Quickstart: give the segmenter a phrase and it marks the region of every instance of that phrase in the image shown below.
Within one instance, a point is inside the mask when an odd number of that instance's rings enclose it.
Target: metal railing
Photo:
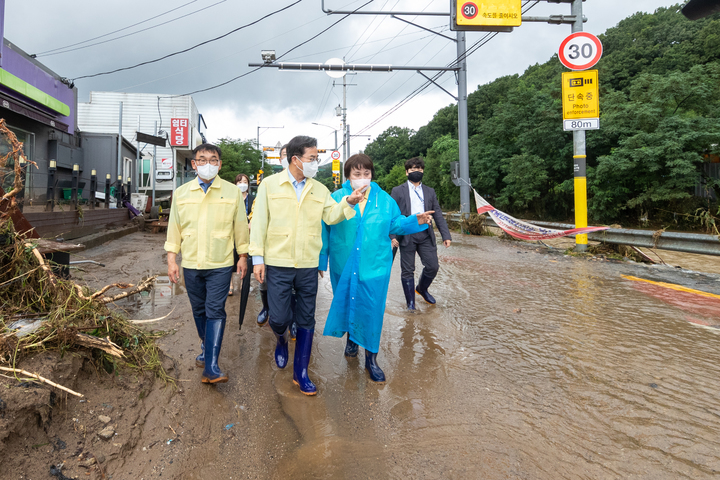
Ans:
[[[602,231],[588,234],[589,240],[606,243],[648,248],[653,248],[690,253],[720,256],[720,239],[715,235],[671,232],[660,232],[635,229],[609,229]],[[568,224],[539,221],[526,221],[541,227],[565,230],[575,228],[573,224]],[[462,217],[460,213],[445,214],[447,221],[462,222]],[[489,215],[485,220],[486,226],[499,228]]]

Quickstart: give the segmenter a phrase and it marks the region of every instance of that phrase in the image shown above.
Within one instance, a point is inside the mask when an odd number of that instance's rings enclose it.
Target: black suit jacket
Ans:
[[[422,183],[423,196],[425,211],[434,211],[433,218],[436,225],[441,235],[443,241],[447,240],[451,240],[451,235],[446,222],[444,218],[434,189]],[[404,183],[392,189],[391,196],[398,204],[402,215],[411,216],[411,209],[410,192],[407,181]],[[432,228],[428,228],[426,231],[431,240],[432,244],[436,247],[436,240],[434,232]],[[402,236],[396,236],[401,246],[407,245],[407,240]],[[391,238],[396,237],[391,234]]]

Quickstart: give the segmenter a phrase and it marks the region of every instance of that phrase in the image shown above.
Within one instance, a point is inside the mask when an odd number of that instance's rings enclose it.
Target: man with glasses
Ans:
[[[233,271],[243,276],[247,269],[247,258],[249,235],[244,199],[239,187],[216,176],[222,165],[220,148],[210,144],[202,144],[193,150],[192,168],[197,171],[197,181],[189,182],[177,189],[173,195],[167,232],[167,239],[164,248],[167,252],[168,274],[170,281],[177,284],[180,277],[176,257],[181,251],[184,280],[201,344],[201,353],[196,359],[196,365],[203,367],[201,382],[210,384],[227,382],[229,377],[219,369],[218,362],[226,320],[225,306]],[[240,255],[238,263],[234,266],[234,250]]]
[[[269,177],[262,182],[257,192],[250,238],[250,248],[257,282],[267,281],[268,298],[270,309],[270,325],[276,336],[275,362],[280,369],[284,368],[288,361],[288,345],[287,330],[293,317],[290,302],[293,286],[296,293],[295,320],[297,324],[297,334],[293,370],[293,380],[305,395],[315,395],[318,391],[307,375],[314,333],[319,257],[322,246],[322,222],[332,225],[355,216],[354,206],[364,198],[360,188],[337,203],[323,184],[313,179],[319,167],[317,143],[316,139],[308,136],[297,136],[290,141],[287,147],[288,169]]]

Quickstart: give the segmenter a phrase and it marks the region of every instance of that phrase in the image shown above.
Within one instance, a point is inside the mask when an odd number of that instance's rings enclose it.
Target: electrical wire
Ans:
[[[58,50],[62,50],[103,38],[116,33],[129,29],[160,17],[168,14],[198,1],[199,0],[191,0],[191,1],[155,16],[129,26],[95,37],[79,42],[61,47],[59,47],[32,55],[33,58],[45,55]]]
[[[374,0],[369,0],[353,11],[345,15],[329,26],[313,36],[290,49],[280,56],[276,57],[276,62],[293,51],[308,43],[329,30],[341,22],[360,9],[369,4]],[[237,76],[231,79],[216,85],[184,94],[171,96],[171,97],[184,96],[188,96],[212,90],[223,86],[256,72],[264,67],[264,65],[255,68],[243,74]],[[298,2],[303,0],[298,0]]]
[[[359,131],[358,134],[364,133],[401,108],[406,104],[419,95],[437,80],[447,72],[442,71],[437,73],[432,77],[432,81],[426,81],[412,92],[375,120]],[[466,59],[499,34],[497,31],[486,35],[473,44],[470,48],[465,50],[464,54],[459,56],[452,62],[448,64],[448,68],[456,66],[462,61]],[[521,13],[525,13],[540,3],[540,0],[536,0],[532,6],[525,8],[532,0],[528,0],[523,6],[524,9]]]
[[[221,0],[210,5],[186,14],[156,25],[152,26],[114,38],[70,49],[38,56],[43,57],[67,53],[92,47],[128,37],[172,23],[176,21],[205,11],[210,8],[226,2],[228,0]]]
[[[113,70],[74,78],[73,82],[80,79],[91,78],[99,76],[111,74],[132,69],[149,64],[155,63],[163,60],[195,49],[199,47],[221,39],[248,27],[256,24],[268,18],[284,11],[302,2],[304,0],[297,0],[288,5],[263,16],[258,19],[230,31],[217,37],[205,41],[188,48],[168,54],[153,60],[151,60],[134,65]]]
[[[350,53],[357,44],[363,37],[368,30],[372,25],[378,18],[378,16],[374,16],[371,22],[367,26],[360,36],[359,36],[355,42],[345,54],[344,58],[348,57]],[[369,38],[377,29],[383,22],[387,17],[383,16],[383,18],[378,24],[371,34],[367,37]],[[386,0],[384,4],[380,8],[379,10],[383,10],[385,6],[389,3],[390,0]],[[395,7],[400,0],[397,0],[395,4],[391,8]]]

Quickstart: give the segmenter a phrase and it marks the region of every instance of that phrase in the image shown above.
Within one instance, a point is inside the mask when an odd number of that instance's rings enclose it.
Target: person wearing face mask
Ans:
[[[293,369],[293,382],[299,385],[301,392],[307,395],[316,395],[317,388],[307,375],[314,335],[319,256],[322,245],[322,222],[332,225],[355,216],[354,206],[362,200],[363,194],[358,189],[343,198],[333,199],[325,186],[314,178],[318,169],[318,152],[316,139],[306,136],[298,136],[289,141],[287,149],[288,169],[264,179],[258,190],[254,208],[249,252],[252,257],[255,277],[261,283],[267,280],[267,292],[270,309],[270,325],[277,339],[274,357],[278,368],[284,368],[288,362],[288,328],[292,320],[291,298],[293,287],[296,293],[296,304],[293,317],[297,323],[297,341],[295,349]]]
[[[363,200],[355,207],[356,217],[335,225],[325,225],[323,231],[323,246],[320,256],[320,271],[326,271],[329,263],[331,281],[334,295],[323,333],[327,336],[341,337],[347,334],[345,357],[357,357],[359,347],[365,348],[365,366],[371,380],[378,383],[385,383],[385,376],[377,361],[388,287],[391,273],[392,259],[390,234],[409,235],[424,231],[431,220],[432,211],[404,217],[393,198],[372,181],[374,166],[369,156],[362,154],[352,155],[345,163],[344,170],[347,181],[332,196],[337,200],[355,190],[363,189]]]
[[[254,195],[249,194],[249,177],[245,174],[240,174],[236,175],[235,182],[236,186],[239,188],[243,198],[243,202],[248,219],[250,218],[251,208],[253,203]],[[231,280],[228,296],[232,296],[234,292],[233,283]],[[239,261],[239,255],[235,251],[235,262]],[[249,272],[252,268],[251,262],[248,262],[248,270]],[[249,289],[249,282],[248,284],[248,291]],[[246,278],[248,275],[246,272]]]
[[[220,370],[218,362],[226,320],[225,304],[233,271],[243,276],[247,269],[247,258],[249,235],[245,205],[239,187],[216,176],[222,165],[220,148],[210,144],[202,144],[193,150],[192,168],[197,171],[197,181],[188,182],[177,189],[173,195],[167,231],[167,238],[164,248],[167,252],[168,275],[171,282],[178,283],[180,275],[176,257],[181,251],[184,280],[201,345],[201,353],[196,359],[196,364],[204,369],[200,381],[210,384],[228,382],[228,376]],[[234,264],[233,251],[239,255],[238,261]]]
[[[439,269],[436,240],[434,232],[431,228],[426,231],[409,235],[399,236],[391,235],[393,248],[399,248],[401,253],[401,279],[408,310],[415,310],[415,293],[419,294],[428,304],[435,304],[436,300],[427,290],[437,274]],[[391,193],[404,215],[410,215],[430,210],[434,211],[433,217],[443,240],[443,244],[447,249],[451,244],[451,235],[441,211],[434,189],[422,184],[425,162],[418,156],[405,161],[405,168],[408,182],[394,188]],[[424,267],[416,287],[414,280],[415,258],[416,251]]]

